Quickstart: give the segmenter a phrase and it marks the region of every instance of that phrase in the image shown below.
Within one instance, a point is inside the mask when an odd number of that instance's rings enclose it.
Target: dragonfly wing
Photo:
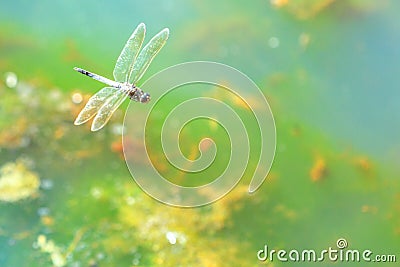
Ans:
[[[107,99],[107,100],[99,110],[93,121],[91,128],[92,131],[96,131],[102,128],[108,121],[111,117],[114,112],[122,103],[127,97],[129,95],[125,92],[127,91],[119,90],[117,92]]]
[[[169,34],[169,29],[165,28],[152,38],[139,54],[136,59],[135,63],[134,63],[130,74],[128,78],[129,83],[135,84],[143,75],[154,58],[167,41]]]
[[[104,104],[110,96],[118,90],[117,88],[109,87],[104,87],[95,94],[90,98],[85,106],[81,111],[77,117],[74,123],[75,125],[79,125],[84,123],[93,117],[97,112]]]
[[[117,60],[113,73],[115,80],[119,82],[125,82],[128,80],[128,76],[131,71],[133,63],[134,63],[137,56],[142,45],[145,35],[145,23],[140,23],[129,38]]]

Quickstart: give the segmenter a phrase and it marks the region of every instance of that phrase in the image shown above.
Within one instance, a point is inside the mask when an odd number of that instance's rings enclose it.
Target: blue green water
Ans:
[[[349,142],[357,148],[375,155],[388,155],[397,154],[392,148],[399,130],[398,88],[400,83],[397,73],[399,53],[396,45],[400,39],[397,14],[393,11],[398,7],[397,1],[388,1],[379,6],[375,4],[373,10],[360,11],[349,5],[336,5],[313,20],[299,21],[285,13],[273,9],[267,1],[257,1],[247,6],[245,1],[218,4],[205,1],[195,4],[187,1],[139,2],[140,1],[110,3],[93,1],[43,2],[39,5],[33,2],[17,1],[2,5],[1,13],[2,21],[16,34],[20,31],[26,39],[31,39],[38,46],[50,51],[54,49],[77,49],[88,61],[70,62],[61,66],[53,61],[46,64],[38,60],[29,67],[42,71],[49,67],[60,68],[57,76],[49,74],[47,78],[62,88],[80,84],[65,82],[73,80],[74,74],[68,71],[70,66],[81,64],[105,73],[111,73],[113,63],[132,28],[142,21],[151,24],[150,34],[165,26],[171,27],[171,37],[168,45],[169,53],[161,53],[157,69],[189,60],[213,60],[231,65],[243,71],[257,82],[262,82],[275,73],[282,73],[292,80],[298,75],[305,75],[305,84],[301,88],[288,84],[286,88],[266,88],[270,93],[285,94],[285,104],[302,120],[319,127],[326,132]],[[303,33],[310,35],[310,43],[305,50],[299,44],[299,36]],[[268,41],[272,36],[280,39],[280,45],[275,49],[268,47]],[[304,101],[297,101],[298,96],[304,96]],[[58,74],[67,78],[60,81]],[[314,112],[323,109],[327,112]],[[96,58],[101,53],[101,59]],[[153,73],[156,67],[152,66]]]
[[[380,253],[399,253],[399,187],[397,163],[399,159],[400,108],[396,101],[400,97],[399,56],[400,27],[397,12],[400,6],[399,1],[360,1],[336,2],[309,19],[301,20],[290,10],[273,8],[269,1],[147,1],[44,1],[38,2],[20,0],[1,4],[0,15],[1,137],[29,140],[28,144],[20,146],[2,142],[0,149],[0,165],[26,156],[36,162],[31,168],[43,179],[38,195],[32,199],[14,203],[0,203],[0,266],[52,266],[50,255],[34,246],[38,236],[42,234],[56,243],[65,255],[71,246],[67,266],[87,266],[95,263],[100,266],[259,266],[255,253],[267,243],[274,248],[312,248],[323,249],[334,244],[339,237],[345,237],[353,248],[367,248]],[[70,105],[70,93],[78,91],[91,94],[102,87],[98,83],[80,76],[71,67],[79,66],[111,78],[115,61],[128,36],[139,22],[146,22],[149,37],[165,27],[170,27],[170,39],[149,69],[145,78],[166,67],[191,60],[209,60],[228,64],[242,71],[257,83],[269,100],[276,120],[278,141],[276,159],[269,178],[255,195],[250,197],[238,187],[226,201],[192,211],[170,208],[146,196],[133,182],[118,149],[120,138],[111,131],[122,121],[123,111],[119,112],[105,131],[94,134],[87,128],[72,126],[77,107],[63,109],[56,106]],[[22,104],[14,90],[4,86],[4,72],[14,71],[20,80],[32,87],[36,96]],[[319,182],[311,182],[310,171],[320,156],[328,165]],[[167,231],[175,231],[187,237],[176,246],[171,246],[165,237]],[[44,208],[54,222],[50,223],[39,214]],[[271,46],[272,37],[280,41],[277,47]],[[60,92],[60,98],[49,97],[53,91]],[[53,184],[49,189],[43,187],[43,180]],[[284,266],[279,262],[274,262],[274,266]],[[309,1],[310,10],[315,1]]]

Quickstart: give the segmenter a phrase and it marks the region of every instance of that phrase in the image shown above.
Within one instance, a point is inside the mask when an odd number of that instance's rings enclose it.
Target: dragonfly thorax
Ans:
[[[132,100],[143,103],[146,103],[150,101],[150,94],[147,93],[143,91],[139,88],[133,85],[129,88],[128,93],[129,98]]]

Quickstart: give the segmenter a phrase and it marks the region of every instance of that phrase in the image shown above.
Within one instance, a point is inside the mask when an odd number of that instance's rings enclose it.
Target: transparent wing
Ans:
[[[152,38],[139,54],[136,59],[135,63],[134,63],[130,74],[128,78],[129,83],[135,84],[143,75],[154,58],[167,41],[169,34],[169,29],[165,28]]]
[[[99,110],[93,121],[91,128],[92,131],[96,131],[102,128],[108,121],[117,108],[118,108],[127,97],[129,95],[123,90],[118,90],[117,92],[107,99],[107,100]]]
[[[117,91],[123,91],[121,90],[116,88],[110,87],[104,87],[95,94],[90,98],[85,106],[81,111],[77,117],[74,123],[75,125],[79,125],[84,123],[93,117],[97,112],[104,104],[107,100],[111,96]]]
[[[119,82],[125,82],[128,80],[128,76],[131,71],[133,65],[141,47],[145,36],[145,23],[140,23],[134,31],[122,50],[117,60],[113,73],[115,80]]]

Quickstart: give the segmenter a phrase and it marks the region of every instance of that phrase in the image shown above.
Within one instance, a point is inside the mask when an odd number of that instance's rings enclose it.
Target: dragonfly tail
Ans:
[[[119,82],[116,82],[99,75],[83,69],[82,68],[74,67],[74,70],[91,78],[108,85],[112,87],[119,88],[121,86]]]

